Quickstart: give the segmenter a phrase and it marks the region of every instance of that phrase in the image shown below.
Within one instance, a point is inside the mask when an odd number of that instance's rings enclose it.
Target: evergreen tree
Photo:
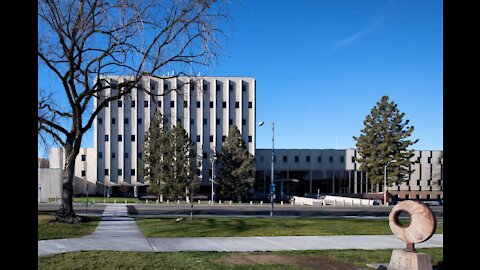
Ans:
[[[240,133],[236,126],[231,126],[221,154],[218,156],[219,172],[219,176],[217,180],[219,184],[219,194],[224,199],[237,199],[239,202],[243,197],[247,195],[248,188],[254,183],[255,168],[253,156],[249,153]]]
[[[159,195],[168,193],[169,188],[168,183],[171,178],[171,172],[169,165],[172,159],[170,148],[171,144],[170,143],[171,139],[169,134],[167,122],[159,111],[156,111],[145,137],[144,147],[144,156],[143,160],[144,165],[143,172],[145,181],[149,181],[149,186],[147,187],[147,191]]]
[[[408,126],[410,120],[402,121],[405,114],[400,112],[397,108],[397,104],[390,102],[388,96],[383,96],[381,100],[374,106],[364,122],[365,127],[361,131],[361,135],[353,138],[356,142],[360,158],[356,158],[360,165],[360,169],[367,173],[372,185],[384,183],[384,168],[389,161],[393,160],[397,161],[389,164],[387,168],[387,187],[393,182],[403,182],[409,173],[409,165],[414,163],[409,160],[414,154],[413,150],[406,149],[419,141],[418,140],[412,141],[408,139],[414,130],[414,126]]]
[[[177,124],[171,131],[172,145],[171,153],[172,157],[172,162],[171,166],[172,176],[170,183],[172,189],[170,193],[173,199],[177,199],[180,196],[186,196],[196,188],[196,168],[195,151],[192,143],[187,133],[181,124]]]

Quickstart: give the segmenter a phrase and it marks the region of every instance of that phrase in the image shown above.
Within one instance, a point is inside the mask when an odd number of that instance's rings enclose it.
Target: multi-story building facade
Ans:
[[[343,194],[354,194],[377,193],[383,192],[383,185],[372,186],[366,174],[359,170],[360,165],[356,160],[359,152],[355,149],[338,150],[330,149],[274,149],[274,168],[276,191],[278,195],[290,195],[303,196],[314,193]],[[402,183],[395,183],[388,188],[390,195],[396,195],[403,199],[434,199],[443,198],[443,151],[421,151],[417,150],[411,160],[414,164],[408,169],[412,172],[408,175],[408,180]],[[256,149],[256,175],[255,188],[256,192],[267,193],[271,178],[271,163],[272,156],[271,149]]]
[[[159,111],[167,120],[170,125],[180,124],[185,128],[196,148],[197,158],[201,160],[201,185],[208,185],[211,173],[210,168],[211,157],[216,153],[220,153],[230,126],[236,125],[240,131],[250,153],[255,156],[255,79],[250,77],[191,77],[164,78],[144,77],[139,85],[147,91],[133,88],[132,93],[112,102],[98,114],[94,123],[94,148],[96,152],[96,179],[101,185],[112,186],[124,183],[133,186],[142,186],[146,185],[142,171],[142,163],[144,138],[155,112]],[[112,77],[102,78],[114,85],[123,81],[126,77]],[[115,93],[115,89],[106,89],[105,97]],[[95,109],[101,100],[95,100],[94,105]]]

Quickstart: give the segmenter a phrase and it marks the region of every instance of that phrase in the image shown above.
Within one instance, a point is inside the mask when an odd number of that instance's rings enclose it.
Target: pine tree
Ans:
[[[219,170],[219,176],[217,180],[219,184],[219,194],[224,199],[236,199],[239,201],[247,195],[248,188],[254,183],[255,168],[253,156],[247,150],[246,145],[237,127],[233,125],[230,129],[221,153],[218,158]]]
[[[389,164],[387,168],[387,186],[391,185],[394,181],[402,183],[409,174],[409,165],[414,164],[409,159],[414,155],[414,151],[406,149],[419,141],[418,140],[412,141],[408,139],[414,130],[414,126],[408,126],[410,120],[402,121],[405,114],[400,112],[394,102],[389,102],[388,96],[383,96],[381,100],[374,106],[364,122],[365,127],[361,131],[361,136],[352,138],[357,142],[356,145],[360,157],[356,159],[360,164],[360,170],[367,173],[372,185],[383,184],[384,180],[384,169],[389,161],[393,160],[397,161]]]
[[[172,188],[171,195],[175,199],[179,196],[188,196],[187,192],[192,192],[196,187],[196,168],[195,151],[192,143],[187,133],[180,123],[178,124],[171,130],[172,146],[171,152],[172,156],[172,165],[171,163],[172,177],[170,183]]]
[[[144,179],[149,182],[149,186],[147,187],[147,191],[159,195],[168,193],[169,188],[168,183],[171,177],[170,169],[168,165],[171,161],[170,141],[171,141],[167,122],[159,111],[156,111],[148,131],[145,136],[144,149],[144,157],[142,160],[144,164],[143,173],[145,175]]]

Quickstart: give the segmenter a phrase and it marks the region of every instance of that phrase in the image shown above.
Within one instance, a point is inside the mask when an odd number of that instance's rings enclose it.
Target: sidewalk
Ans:
[[[379,249],[404,249],[406,244],[392,235],[367,235],[345,236],[280,236],[258,237],[201,237],[145,238],[133,218],[128,217],[126,205],[118,204],[107,206],[102,216],[102,220],[97,227],[93,234],[80,238],[76,238],[38,241],[38,256],[43,256],[75,251],[88,250],[134,251],[145,252],[206,251],[238,252],[257,251],[306,250],[345,249],[364,249],[368,250]],[[443,234],[437,234],[427,241],[414,246],[417,248],[443,247]]]

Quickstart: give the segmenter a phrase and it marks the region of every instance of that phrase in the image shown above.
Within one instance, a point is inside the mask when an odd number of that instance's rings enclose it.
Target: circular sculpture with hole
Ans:
[[[435,231],[436,227],[436,222],[434,214],[429,207],[422,203],[409,200],[398,203],[392,210],[389,216],[389,226],[396,237],[408,244],[420,243],[426,241],[431,238]],[[399,219],[401,212],[406,212],[410,217],[410,224],[407,226],[403,226]]]

